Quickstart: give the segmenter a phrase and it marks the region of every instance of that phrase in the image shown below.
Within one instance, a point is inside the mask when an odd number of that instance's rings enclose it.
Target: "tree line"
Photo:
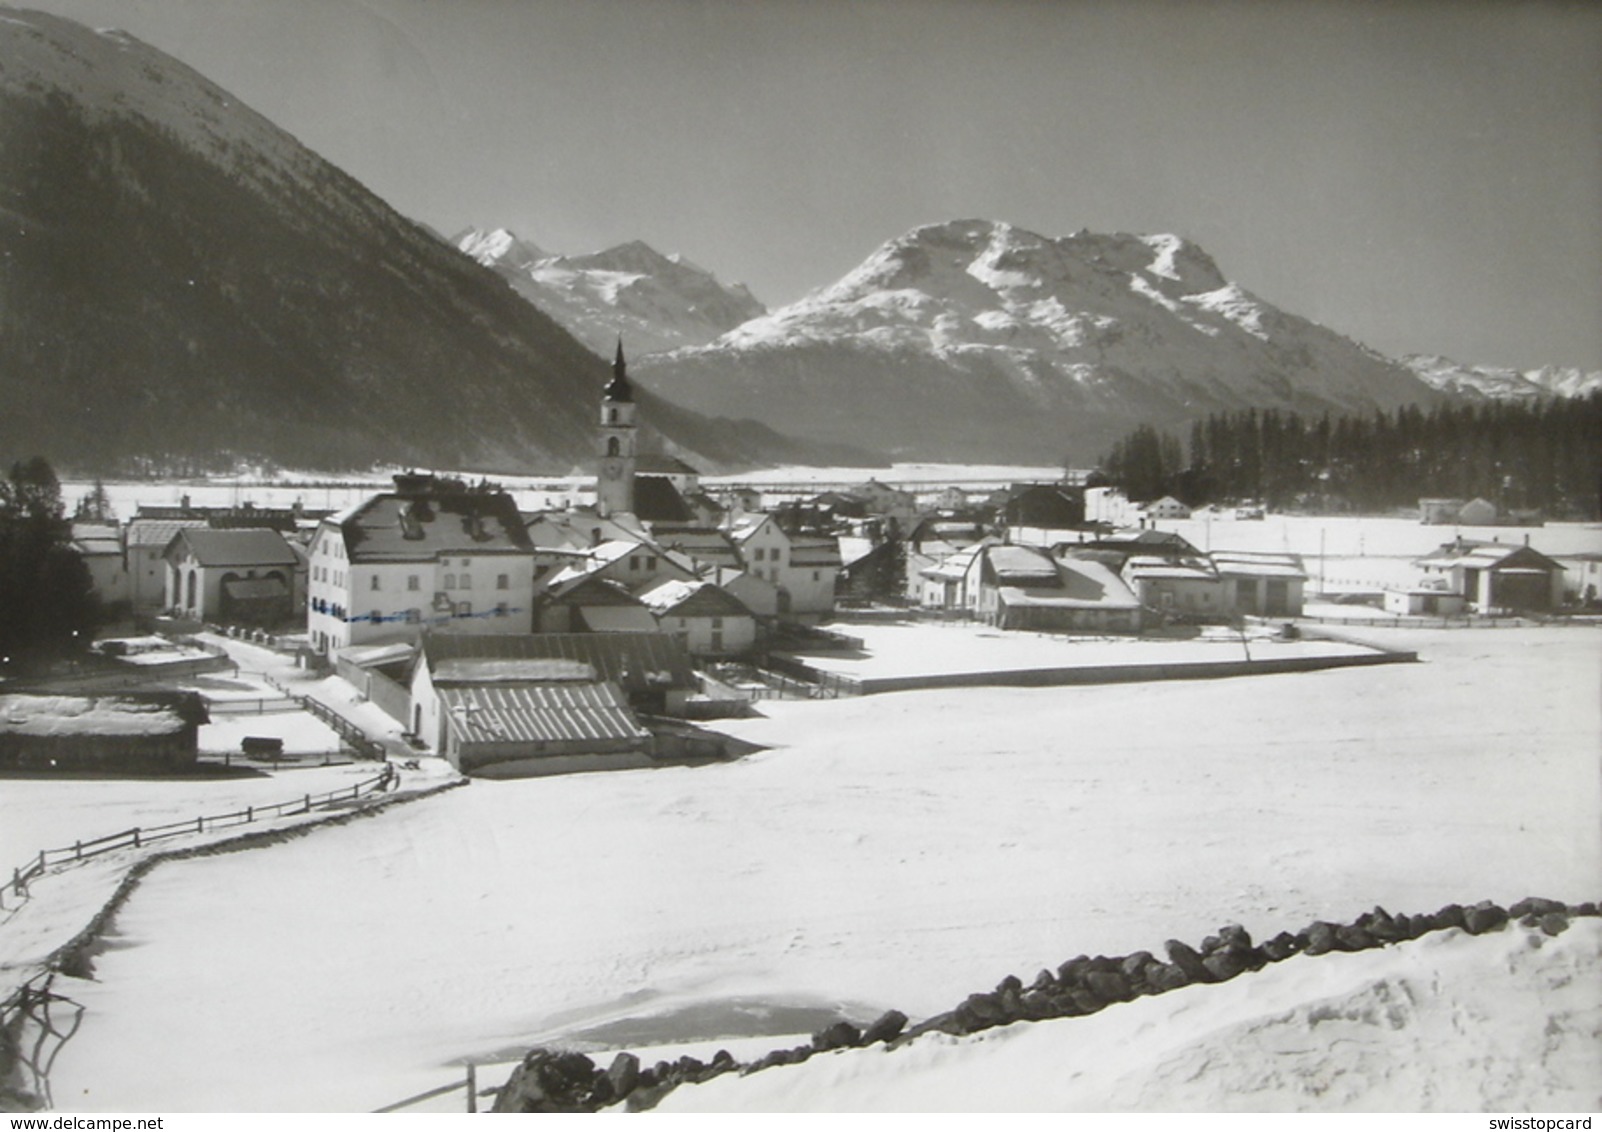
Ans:
[[[1174,435],[1143,425],[1116,443],[1103,461],[1102,470],[1134,500],[1149,500],[1170,494],[1190,505],[1255,501],[1271,508],[1370,512],[1415,507],[1421,497],[1485,498],[1502,510],[1532,510],[1551,518],[1598,519],[1602,481],[1602,392],[1582,398],[1407,407],[1392,412],[1307,418],[1293,412],[1253,409],[1212,415],[1192,425],[1186,446]]]

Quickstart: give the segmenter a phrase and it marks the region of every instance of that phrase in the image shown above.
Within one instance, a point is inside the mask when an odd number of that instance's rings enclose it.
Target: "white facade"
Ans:
[[[314,649],[324,653],[356,645],[415,639],[424,628],[448,627],[453,632],[486,633],[525,633],[530,631],[534,591],[532,554],[512,552],[449,552],[411,561],[350,562],[341,528],[330,521],[320,528],[311,546],[308,577],[308,629]]]

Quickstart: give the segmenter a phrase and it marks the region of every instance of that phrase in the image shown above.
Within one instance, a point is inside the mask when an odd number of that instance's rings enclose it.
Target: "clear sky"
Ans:
[[[1268,300],[1390,353],[1431,352],[1481,364],[1602,366],[1602,4],[1506,0],[331,0],[23,0],[96,26],[119,26],[196,67],[412,216],[449,235],[467,226],[507,227],[551,252],[585,252],[635,237],[686,256],[776,307],[840,276],[882,243],[920,224],[969,217],[1004,220],[1047,235],[1091,231],[1176,232],[1202,244],[1229,277]]]

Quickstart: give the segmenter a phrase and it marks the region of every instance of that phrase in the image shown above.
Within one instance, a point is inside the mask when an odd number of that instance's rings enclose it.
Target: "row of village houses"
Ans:
[[[145,508],[124,529],[80,526],[79,542],[104,597],[127,599],[136,611],[165,611],[203,621],[280,626],[303,617],[312,649],[325,657],[354,646],[415,638],[428,627],[479,634],[662,631],[676,634],[694,656],[737,656],[751,651],[763,627],[784,620],[818,622],[832,615],[839,594],[966,613],[1004,628],[1135,632],[1166,619],[1223,620],[1242,615],[1290,617],[1301,613],[1308,576],[1301,559],[1289,553],[1203,552],[1176,534],[1147,529],[1111,531],[1086,519],[1085,489],[1066,484],[1018,485],[984,518],[904,511],[906,493],[834,492],[772,512],[742,510],[751,500],[710,501],[687,466],[672,460],[684,492],[665,476],[639,476],[637,483],[653,483],[650,508],[603,515],[594,507],[523,515],[505,492],[421,474],[397,475],[395,488],[337,515],[313,517],[292,510]],[[1450,615],[1472,608],[1550,609],[1563,602],[1563,567],[1530,547],[1456,540],[1419,560],[1420,580],[1385,595],[1393,612]],[[689,506],[716,507],[711,523]]]

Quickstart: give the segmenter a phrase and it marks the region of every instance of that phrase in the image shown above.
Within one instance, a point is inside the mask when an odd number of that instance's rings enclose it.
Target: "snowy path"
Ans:
[[[1595,632],[1396,633],[1426,655],[1424,664],[1167,685],[913,693],[827,702],[779,702],[729,729],[775,748],[733,764],[477,785],[264,851],[170,864],[153,871],[118,920],[119,945],[73,993],[90,1012],[59,1064],[54,1088],[62,1106],[134,1110],[363,1110],[445,1083],[455,1062],[598,1030],[627,1045],[678,1027],[677,1038],[715,1038],[749,1022],[752,1003],[864,1016],[891,1005],[918,1016],[946,1008],[1013,971],[1026,978],[1079,952],[1121,954],[1239,922],[1259,936],[1384,905],[1395,912],[1531,894],[1593,900],[1602,886],[1602,784],[1597,773],[1602,655]]]

